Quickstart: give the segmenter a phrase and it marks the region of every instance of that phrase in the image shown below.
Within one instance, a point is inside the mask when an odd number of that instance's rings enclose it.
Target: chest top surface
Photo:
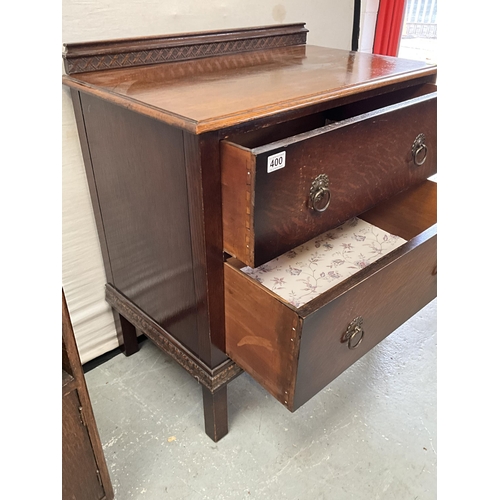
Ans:
[[[85,72],[62,77],[65,84],[149,114],[196,133],[219,129],[254,119],[319,103],[354,94],[436,74],[436,66],[416,61],[303,44],[187,60]]]

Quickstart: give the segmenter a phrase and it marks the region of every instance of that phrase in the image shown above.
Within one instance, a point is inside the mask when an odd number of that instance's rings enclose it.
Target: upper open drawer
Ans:
[[[255,267],[338,225],[436,173],[436,129],[437,93],[434,86],[427,85],[416,98],[399,94],[392,96],[394,102],[380,106],[380,98],[361,101],[269,129],[268,136],[247,134],[221,142],[221,153],[224,250],[249,266]]]

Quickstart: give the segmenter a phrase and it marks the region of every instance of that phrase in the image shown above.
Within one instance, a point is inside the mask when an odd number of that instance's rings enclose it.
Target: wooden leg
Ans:
[[[215,443],[228,433],[227,395],[227,386],[224,385],[213,393],[204,386],[202,386],[204,410],[205,428],[206,433]]]
[[[113,314],[115,315],[115,322],[119,344],[120,348],[125,355],[129,356],[137,352],[138,352],[139,348],[136,329],[128,320],[116,312],[114,310]]]

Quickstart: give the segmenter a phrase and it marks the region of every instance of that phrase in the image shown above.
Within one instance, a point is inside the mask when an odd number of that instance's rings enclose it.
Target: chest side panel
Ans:
[[[195,353],[198,349],[196,333],[196,301],[194,287],[189,215],[182,131],[147,117],[82,93],[81,100],[99,204],[115,287]]]

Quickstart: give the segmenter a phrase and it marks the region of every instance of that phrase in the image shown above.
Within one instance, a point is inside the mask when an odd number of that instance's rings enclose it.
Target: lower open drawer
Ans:
[[[312,397],[379,342],[422,308],[436,296],[436,241],[437,237],[436,214],[437,184],[427,181],[362,214],[359,218],[408,241],[333,287],[300,306],[296,307],[242,271],[244,264],[231,258],[225,264],[226,353],[290,410],[294,411]]]

